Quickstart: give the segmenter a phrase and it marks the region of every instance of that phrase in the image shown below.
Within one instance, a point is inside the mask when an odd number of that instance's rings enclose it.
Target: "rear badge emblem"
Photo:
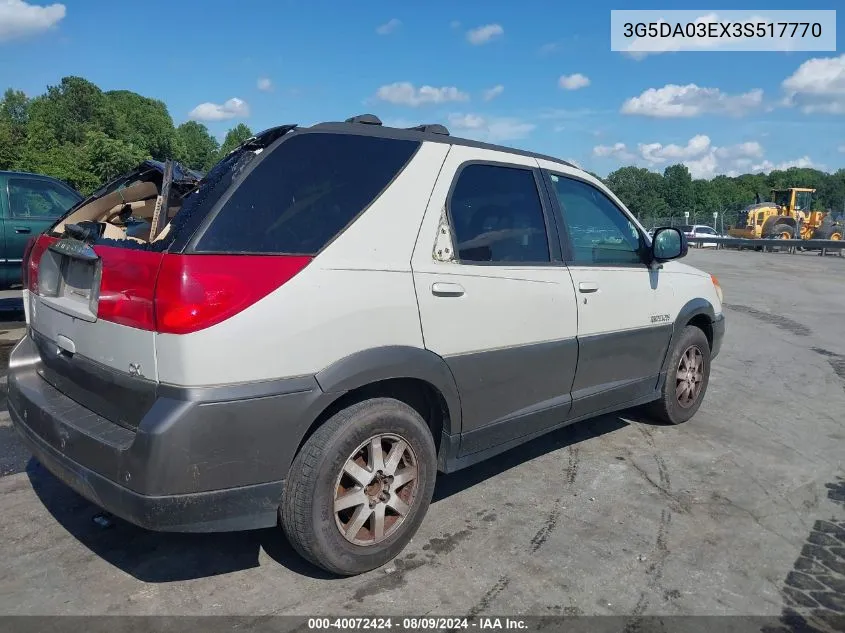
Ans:
[[[138,363],[129,363],[129,372],[130,376],[137,377],[143,376],[142,375],[141,365]]]

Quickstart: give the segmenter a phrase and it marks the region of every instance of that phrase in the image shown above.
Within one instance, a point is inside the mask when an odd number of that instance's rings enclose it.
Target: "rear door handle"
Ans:
[[[447,297],[458,297],[463,295],[465,291],[461,285],[455,283],[437,282],[431,285],[431,293],[436,296]]]
[[[14,231],[19,234],[26,234],[31,233],[31,228],[27,227],[14,227]]]
[[[598,284],[591,282],[580,282],[579,285],[579,291],[582,293],[589,293],[598,292],[599,288]]]

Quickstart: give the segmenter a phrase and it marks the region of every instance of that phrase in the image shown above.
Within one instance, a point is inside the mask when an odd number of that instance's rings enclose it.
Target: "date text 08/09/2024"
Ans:
[[[309,618],[307,624],[308,630],[390,630],[395,629],[400,631],[431,630],[475,629],[488,630],[524,630],[528,628],[526,622],[520,618],[482,617],[477,618],[457,617],[453,618],[445,617],[409,617],[397,618],[385,617],[381,618],[343,617],[341,618]]]

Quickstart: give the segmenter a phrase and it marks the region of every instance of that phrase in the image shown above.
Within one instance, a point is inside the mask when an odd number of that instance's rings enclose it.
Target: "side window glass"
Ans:
[[[573,250],[573,263],[585,265],[599,264],[612,265],[643,264],[642,252],[644,248],[643,239],[636,227],[618,207],[604,194],[594,187],[581,181],[551,174],[550,178],[562,211],[562,219],[571,239]]]
[[[467,262],[541,263],[550,261],[550,252],[542,206],[532,170],[484,164],[471,164],[462,169],[451,196],[449,209],[454,231],[456,250],[460,261]]]
[[[68,192],[51,182],[29,178],[10,178],[8,182],[9,201],[11,216],[20,219],[52,219],[60,216],[78,201]]]

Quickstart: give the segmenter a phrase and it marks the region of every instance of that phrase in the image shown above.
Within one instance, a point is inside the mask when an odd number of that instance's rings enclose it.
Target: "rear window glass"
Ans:
[[[315,254],[355,219],[387,186],[402,169],[419,146],[419,142],[356,135],[309,133],[291,137],[266,156],[237,188],[197,243],[196,251],[204,252],[294,254]]]

